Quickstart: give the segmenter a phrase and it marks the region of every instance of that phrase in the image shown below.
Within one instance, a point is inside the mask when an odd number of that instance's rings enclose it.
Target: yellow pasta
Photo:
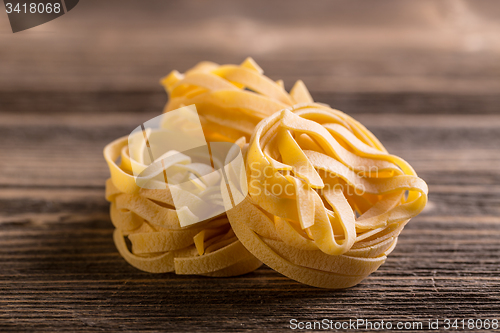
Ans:
[[[250,138],[256,125],[263,119],[284,108],[293,106],[298,103],[309,103],[313,101],[306,87],[302,81],[297,81],[289,93],[286,92],[281,81],[275,82],[263,75],[263,71],[251,58],[247,58],[241,65],[219,65],[208,62],[202,62],[184,74],[174,71],[161,81],[169,95],[169,101],[165,108],[165,112],[177,109],[180,107],[195,104],[198,112],[208,141],[229,141],[233,142],[240,137]]]
[[[133,266],[141,270],[154,273],[175,272],[179,274],[196,274],[210,276],[229,276],[245,274],[259,268],[262,263],[248,252],[234,235],[226,215],[217,216],[209,220],[186,227],[181,226],[169,189],[145,189],[138,186],[132,174],[131,164],[138,162],[131,161],[128,151],[127,136],[109,144],[104,151],[105,158],[111,171],[111,177],[106,183],[106,199],[111,203],[110,210],[111,221],[116,228],[114,235],[114,241],[118,250],[124,259]],[[187,174],[196,172],[198,165],[181,165],[180,169]],[[131,244],[131,249],[127,246],[126,237]],[[120,157],[120,165],[115,163]]]
[[[344,288],[356,285],[379,267],[396,245],[399,234],[410,219],[421,212],[427,201],[427,186],[407,162],[396,156],[390,155],[376,137],[357,121],[342,112],[314,102],[303,82],[299,80],[288,94],[280,81],[274,81],[263,75],[263,70],[249,57],[240,65],[220,65],[204,61],[183,74],[174,71],[160,81],[170,96],[164,112],[172,111],[184,106],[195,105],[200,118],[206,141],[234,141],[244,152],[246,170],[231,170],[233,178],[247,183],[249,194],[239,205],[223,214],[187,227],[180,226],[178,214],[190,214],[176,209],[169,189],[145,189],[138,185],[132,171],[133,166],[145,169],[143,161],[135,161],[130,157],[127,137],[121,138],[107,145],[103,153],[112,175],[106,184],[106,199],[111,202],[110,215],[115,228],[114,240],[119,252],[132,265],[147,272],[171,272],[219,277],[245,274],[258,268],[262,262],[282,274],[302,283],[322,288]],[[210,191],[210,179],[204,179],[199,166],[181,158],[173,162],[180,178],[192,181],[193,195],[189,200],[199,202],[199,207],[209,207],[210,203],[223,204]]]
[[[123,137],[109,144],[103,152],[112,176],[106,185],[106,197],[111,203],[110,213],[112,221],[117,229],[114,238],[121,255],[132,265],[145,271],[158,272],[176,271],[180,274],[197,274],[213,276],[224,276],[244,274],[259,267],[261,263],[239,244],[239,252],[231,252],[231,248],[240,242],[235,238],[223,238],[232,232],[226,217],[221,218],[188,228],[180,228],[172,197],[169,190],[146,190],[137,185],[137,181],[132,172],[132,164],[146,168],[140,161],[132,161],[128,151],[128,139]],[[244,138],[249,139],[256,124],[264,118],[283,108],[301,102],[312,102],[310,96],[302,81],[297,82],[289,94],[284,89],[282,83],[273,81],[263,75],[263,70],[250,57],[240,65],[218,65],[207,62],[202,62],[184,74],[174,71],[161,81],[169,94],[169,102],[164,111],[173,110],[183,106],[195,104],[208,141],[226,141],[243,143]],[[132,245],[131,252],[127,247],[124,237],[128,238]],[[198,182],[193,176],[193,184],[204,186]],[[122,160],[119,166],[115,163],[118,159]],[[184,166],[187,172],[196,173]],[[239,253],[238,258],[234,257],[234,253]],[[205,256],[213,259],[202,260]]]
[[[277,271],[300,282],[319,287],[330,288],[343,288],[355,285],[379,267],[394,248],[399,234],[408,220],[421,212],[427,202],[427,187],[424,181],[418,177],[410,165],[400,158],[389,154],[381,144],[366,128],[344,113],[319,104],[312,103],[282,110],[265,119],[255,129],[246,154],[246,163],[250,196],[239,206],[227,213],[234,231],[245,247],[260,260]]]

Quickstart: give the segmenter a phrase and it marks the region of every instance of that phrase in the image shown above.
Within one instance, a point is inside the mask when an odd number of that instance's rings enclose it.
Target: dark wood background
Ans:
[[[34,29],[12,35],[6,15],[0,13],[0,331],[229,331],[289,331],[289,320],[354,319],[423,321],[450,318],[500,318],[500,3],[493,1],[348,1],[250,1],[111,1],[83,0],[69,14]],[[339,291],[320,290],[294,282],[265,267],[242,277],[221,279],[143,273],[128,265],[115,250],[103,184],[109,174],[101,153],[105,144],[120,136],[127,135],[135,126],[159,114],[167,98],[157,81],[173,69],[184,71],[202,59],[223,63],[238,63],[251,55],[272,79],[284,79],[288,89],[299,78],[305,81],[315,98],[353,115],[375,133],[391,152],[409,161],[431,188],[426,210],[407,225],[387,263],[357,287]]]

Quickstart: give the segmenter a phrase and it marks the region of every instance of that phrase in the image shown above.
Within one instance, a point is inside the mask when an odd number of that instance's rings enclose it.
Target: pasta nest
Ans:
[[[293,106],[298,103],[309,103],[313,102],[308,90],[302,81],[297,81],[288,94],[284,88],[283,81],[279,80],[275,82],[263,74],[263,70],[256,64],[252,58],[248,58],[240,65],[220,65],[210,62],[201,62],[184,74],[174,71],[160,81],[170,96],[164,111],[167,112],[185,106],[195,104],[208,141],[228,141],[233,142],[242,137],[249,139],[258,123],[263,119],[282,109]]]
[[[111,203],[110,212],[112,221],[116,229],[114,233],[114,241],[121,255],[133,266],[144,271],[161,273],[174,271],[178,274],[196,274],[216,276],[230,276],[244,274],[256,269],[262,264],[246,250],[235,236],[226,215],[188,227],[181,228],[169,190],[153,190],[141,188],[137,185],[132,170],[132,163],[140,163],[130,159],[127,138],[123,137],[107,145],[103,152],[112,176],[106,183],[106,199]],[[240,65],[219,65],[209,62],[201,62],[184,74],[174,71],[160,81],[169,95],[169,101],[165,108],[165,112],[195,103],[207,141],[224,141],[235,142],[241,146],[249,139],[257,123],[278,110],[300,102],[312,102],[310,95],[302,81],[297,81],[289,94],[285,91],[282,80],[275,82],[263,75],[263,70],[250,57]]]
[[[252,271],[261,266],[261,262],[248,252],[235,235],[225,214],[216,216],[209,220],[186,227],[180,225],[171,192],[168,188],[164,189],[147,189],[138,187],[132,171],[132,163],[140,163],[130,159],[127,136],[108,144],[103,152],[111,172],[111,178],[106,181],[106,199],[111,202],[110,209],[111,221],[115,227],[114,242],[121,256],[131,265],[141,270],[154,273],[174,272],[178,274],[193,274],[219,277],[241,275]],[[184,165],[185,177],[189,177],[189,171],[195,169],[196,165]],[[195,193],[191,196],[197,200],[201,200]],[[115,163],[120,159],[120,164]]]
[[[220,65],[203,61],[183,74],[173,71],[161,81],[170,97],[164,112],[195,104],[207,141],[228,141],[238,144],[242,150],[246,165],[246,183],[249,193],[245,200],[225,214],[187,227],[181,227],[169,190],[147,189],[138,187],[132,171],[131,162],[126,136],[107,145],[104,154],[112,175],[106,184],[106,199],[111,202],[111,219],[115,227],[114,239],[119,252],[132,265],[147,272],[170,272],[216,276],[233,276],[247,273],[256,269],[263,263],[286,276],[312,286],[328,288],[345,288],[355,285],[379,268],[396,245],[398,236],[408,221],[422,211],[427,201],[427,186],[407,162],[389,153],[371,132],[358,122],[342,112],[314,102],[302,81],[297,81],[288,94],[281,80],[276,82],[263,75],[263,71],[250,57],[240,65]]]
[[[246,167],[250,197],[238,207],[228,212],[229,220],[238,238],[249,251],[271,268],[295,280],[313,286],[329,288],[343,288],[355,285],[379,267],[396,245],[398,235],[408,221],[422,211],[427,201],[427,185],[403,159],[388,153],[376,137],[357,121],[340,111],[318,104],[308,104],[282,110],[260,122],[253,134],[246,152]]]

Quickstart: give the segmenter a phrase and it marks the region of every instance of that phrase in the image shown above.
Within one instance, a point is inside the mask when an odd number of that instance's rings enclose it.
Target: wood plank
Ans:
[[[9,91],[0,90],[0,115],[11,113],[17,115],[21,113],[40,115],[52,115],[65,116],[69,113],[98,115],[103,118],[110,113],[146,113],[157,114],[161,112],[167,101],[167,95],[154,78],[155,85],[147,89],[123,90],[82,91],[46,90],[39,91],[32,89]],[[480,115],[498,115],[497,105],[500,104],[500,96],[497,92],[493,93],[473,94],[455,94],[432,91],[428,92],[402,92],[398,91],[384,93],[362,92],[332,92],[332,88],[327,92],[321,92],[309,87],[312,95],[315,100],[332,106],[349,114],[356,115],[367,114],[370,120],[383,114],[437,115],[441,114],[448,115],[460,114],[473,116]]]
[[[130,133],[138,124],[159,114],[148,112],[143,114],[133,113],[120,114],[112,113],[89,117],[82,114],[68,114],[55,117],[49,115],[15,114],[10,113],[0,115],[0,130],[4,136],[0,146],[0,156],[8,157],[0,160],[0,186],[60,186],[101,187],[109,174],[102,155],[102,150],[106,144],[119,137]],[[389,151],[406,159],[429,184],[500,184],[500,155],[497,150],[500,139],[500,117],[496,115],[456,115],[452,117],[437,115],[408,116],[385,114],[378,116],[360,114],[357,118],[364,122],[386,146]]]
[[[4,188],[0,193],[0,225],[12,223],[33,223],[48,223],[52,221],[64,221],[69,224],[73,221],[85,220],[108,215],[109,205],[104,199],[104,186],[97,188],[45,188],[41,189],[31,188]],[[458,222],[453,218],[459,216],[470,219],[470,223],[475,224],[475,219],[479,216],[500,216],[500,191],[499,186],[479,185],[464,185],[460,186],[436,185],[431,184],[429,202],[421,216],[451,216],[450,221]]]

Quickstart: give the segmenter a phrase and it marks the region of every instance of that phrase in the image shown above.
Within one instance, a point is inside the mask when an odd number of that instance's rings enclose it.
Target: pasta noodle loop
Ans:
[[[221,65],[210,62],[201,62],[183,74],[173,71],[160,81],[170,96],[164,112],[195,104],[206,142],[224,141],[236,143],[241,149],[246,169],[231,169],[232,177],[248,184],[248,196],[236,207],[206,221],[182,227],[179,217],[196,216],[197,211],[175,211],[174,199],[177,193],[174,187],[147,189],[138,186],[132,170],[148,168],[142,158],[147,143],[129,150],[127,137],[117,139],[105,147],[104,155],[112,177],[106,181],[106,198],[110,203],[110,217],[116,229],[113,236],[117,248],[123,258],[136,268],[149,272],[171,272],[218,277],[240,275],[256,270],[262,263],[298,282],[322,288],[346,288],[356,285],[383,264],[396,245],[400,233],[411,218],[419,214],[426,205],[428,189],[426,184],[406,161],[389,153],[377,138],[360,123],[346,114],[323,104],[314,102],[304,83],[299,80],[288,93],[281,80],[274,81],[267,77],[253,59],[249,58],[239,65]],[[193,190],[185,202],[195,202],[202,211],[214,204],[221,204],[213,185],[219,180],[207,177],[209,165],[193,162],[180,152],[168,151],[165,156],[177,156],[167,161],[180,179],[188,181]],[[169,126],[191,130],[181,119],[169,118]],[[152,176],[159,175],[160,168],[152,170]],[[143,136],[151,134],[147,128]]]
[[[215,138],[233,142],[243,136],[248,140],[252,134],[255,127],[261,120],[284,108],[293,106],[298,103],[309,103],[313,101],[306,87],[302,81],[298,81],[291,90],[290,93],[286,92],[281,81],[275,82],[264,75],[262,70],[252,58],[248,58],[240,65],[219,65],[208,62],[202,62],[184,74],[174,71],[160,81],[170,96],[164,111],[167,112],[183,106],[195,104],[201,120],[208,142]]]
[[[103,151],[112,177],[106,182],[106,199],[111,202],[110,214],[113,223],[117,230],[113,238],[120,253],[131,265],[146,271],[155,272],[175,271],[179,274],[196,274],[212,276],[227,276],[244,274],[257,268],[262,264],[242,246],[235,236],[225,215],[184,229],[180,225],[170,190],[145,189],[138,186],[132,170],[133,166],[145,169],[144,161],[131,159],[128,148],[128,139],[124,137],[111,142]],[[300,102],[313,102],[305,86],[300,80],[289,93],[284,90],[282,82],[275,82],[263,75],[263,70],[250,57],[239,65],[219,65],[209,62],[201,62],[183,74],[173,71],[160,81],[169,95],[169,101],[165,108],[165,112],[195,103],[202,124],[206,140],[235,142],[242,147],[259,121],[281,109]],[[176,168],[185,174],[202,193],[208,184],[200,180],[200,174],[204,174],[202,166],[186,161],[177,161]],[[267,220],[257,219],[251,225],[272,239],[278,239],[273,226],[267,224]],[[194,194],[191,199],[198,202],[197,206],[210,208],[210,193],[206,190],[204,200],[208,200],[207,205]],[[144,156],[141,151],[133,156]],[[132,246],[127,246],[126,238]],[[183,127],[182,121],[177,125]]]
[[[389,154],[376,137],[361,124],[342,112],[317,103],[305,103],[275,113],[258,124],[251,138],[246,157],[249,197],[241,204],[227,213],[235,234],[250,252],[273,269],[295,280],[314,286],[328,288],[343,288],[355,285],[379,267],[396,245],[398,235],[409,220],[421,212],[426,204],[428,191],[426,183],[418,177],[412,167],[399,157]],[[261,222],[257,227],[253,221],[256,214]],[[246,211],[255,212],[250,220],[247,216]]]
[[[116,229],[113,236],[116,247],[123,258],[131,265],[141,270],[154,273],[174,272],[178,274],[194,274],[219,277],[245,274],[259,268],[262,263],[248,252],[234,235],[226,215],[218,216],[210,220],[184,227],[180,224],[169,189],[145,189],[139,187],[131,173],[131,164],[140,162],[130,160],[126,136],[108,144],[104,150],[104,155],[111,172],[111,178],[106,181],[106,199],[111,202],[110,209],[111,220]],[[179,165],[178,170],[187,175],[197,173],[201,166],[192,163]],[[120,164],[115,163],[120,158]],[[127,246],[127,239],[131,245]]]

